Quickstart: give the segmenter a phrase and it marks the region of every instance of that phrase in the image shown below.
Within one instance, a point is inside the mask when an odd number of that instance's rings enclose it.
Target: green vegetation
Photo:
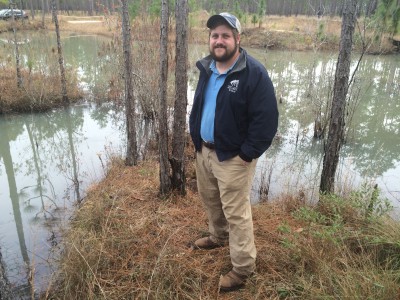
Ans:
[[[188,190],[187,197],[172,196],[166,201],[160,201],[157,196],[158,174],[156,162],[146,161],[135,167],[126,168],[121,161],[114,161],[105,180],[90,189],[85,205],[77,211],[66,237],[54,291],[49,294],[48,298],[61,299],[215,299],[392,299],[397,298],[400,279],[400,225],[387,216],[390,209],[385,200],[379,198],[377,190],[365,188],[344,198],[329,195],[323,196],[317,206],[304,204],[303,199],[287,196],[278,203],[272,204],[265,203],[255,206],[253,212],[258,253],[256,274],[251,278],[245,289],[228,295],[218,295],[217,286],[219,275],[227,271],[230,265],[227,247],[210,251],[192,251],[187,244],[207,232],[206,217],[200,200],[194,190]],[[193,170],[192,160],[189,165],[189,175]]]
[[[377,10],[374,17],[377,27],[379,33],[388,32],[392,35],[399,33],[400,27],[400,6],[397,0],[380,0]]]

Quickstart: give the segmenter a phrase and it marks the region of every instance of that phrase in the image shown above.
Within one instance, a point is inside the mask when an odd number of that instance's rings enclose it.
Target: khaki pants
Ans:
[[[230,256],[234,271],[244,275],[250,275],[255,269],[256,250],[254,241],[253,225],[250,198],[250,191],[257,161],[258,160],[254,160],[246,166],[243,163],[242,159],[238,156],[226,161],[220,162],[217,157],[215,151],[202,146],[202,151],[197,153],[196,160],[196,166],[197,182],[199,193],[204,203],[209,221],[209,231],[214,242],[225,243],[229,237]]]

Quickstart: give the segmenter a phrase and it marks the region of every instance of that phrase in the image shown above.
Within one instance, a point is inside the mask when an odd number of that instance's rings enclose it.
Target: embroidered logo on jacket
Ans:
[[[237,92],[239,84],[239,80],[232,80],[228,86],[227,87],[229,91],[233,93]]]

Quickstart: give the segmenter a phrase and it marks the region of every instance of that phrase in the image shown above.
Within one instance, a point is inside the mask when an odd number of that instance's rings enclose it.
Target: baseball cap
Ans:
[[[235,29],[240,33],[241,33],[241,25],[239,21],[235,16],[231,14],[226,12],[222,12],[222,13],[215,15],[211,16],[208,20],[207,23],[207,27],[209,28],[213,28],[216,21],[221,19],[226,22],[227,22],[229,26]]]

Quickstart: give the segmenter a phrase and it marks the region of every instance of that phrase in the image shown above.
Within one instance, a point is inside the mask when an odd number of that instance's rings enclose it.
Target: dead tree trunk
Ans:
[[[13,4],[14,5],[10,0],[9,2],[11,9],[11,14],[12,24],[13,34],[15,49],[16,66],[17,84],[18,88],[21,88],[22,86],[22,77],[20,67],[20,60],[19,49],[16,31],[15,20]]]
[[[53,20],[55,24],[55,28],[57,41],[58,61],[59,62],[61,79],[61,84],[62,100],[64,105],[68,105],[69,104],[69,100],[67,94],[66,76],[65,73],[64,61],[61,42],[59,25],[57,13],[56,1],[52,0],[52,14]]]
[[[169,17],[168,0],[162,0],[161,21],[160,51],[160,70],[159,93],[160,100],[159,111],[159,140],[160,174],[160,195],[164,195],[170,192],[171,188],[170,169],[168,158],[169,158],[168,145],[168,117],[167,94],[168,68],[168,25]]]
[[[186,118],[187,96],[187,74],[188,52],[188,42],[187,44],[188,35],[187,31],[188,25],[188,0],[176,0],[176,6],[175,10],[176,20],[176,60],[175,83],[174,123],[172,147],[173,147],[172,152],[171,164],[172,168],[172,188],[180,191],[183,196],[186,192],[186,184],[184,157],[184,153],[186,142]]]
[[[122,10],[122,33],[123,43],[124,65],[125,94],[126,123],[127,135],[127,148],[125,164],[128,166],[132,166],[137,164],[137,143],[136,139],[135,112],[135,103],[133,95],[132,66],[131,34],[131,30],[129,14],[128,9],[128,0],[121,0]]]
[[[343,12],[340,47],[335,76],[331,114],[328,135],[325,147],[322,174],[321,173],[320,191],[323,193],[334,193],[335,174],[339,158],[339,153],[343,142],[345,122],[344,121],[346,100],[349,84],[349,79],[353,36],[356,19],[356,14],[357,0],[345,0]]]

